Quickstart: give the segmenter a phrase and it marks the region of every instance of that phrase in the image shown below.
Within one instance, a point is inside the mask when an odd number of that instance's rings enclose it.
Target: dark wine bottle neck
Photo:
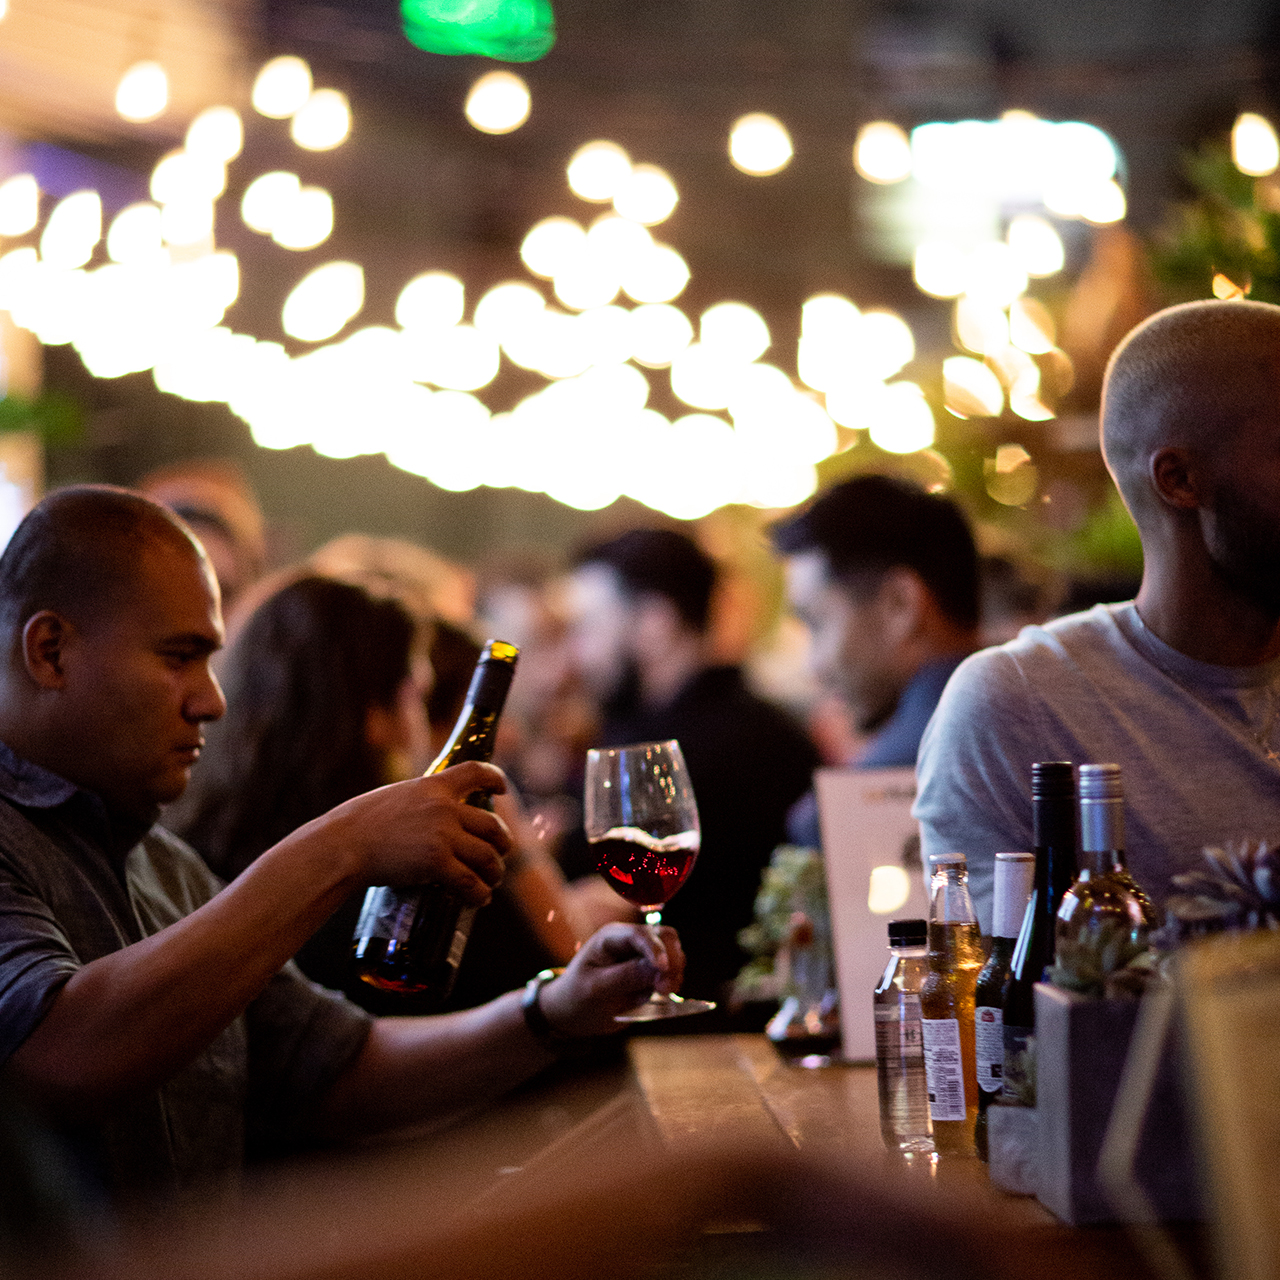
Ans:
[[[467,699],[450,738],[428,771],[434,774],[452,765],[468,761],[488,762],[493,754],[497,726],[514,673],[514,661],[487,656],[477,665],[468,693]]]

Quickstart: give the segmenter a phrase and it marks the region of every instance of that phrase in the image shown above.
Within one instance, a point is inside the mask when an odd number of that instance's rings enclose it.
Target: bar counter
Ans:
[[[757,1034],[636,1038],[627,1043],[625,1057],[605,1066],[561,1069],[486,1110],[438,1132],[420,1137],[402,1152],[419,1178],[439,1179],[441,1192],[482,1212],[488,1198],[502,1199],[522,1180],[543,1187],[555,1185],[559,1175],[593,1162],[606,1169],[624,1152],[692,1150],[713,1141],[837,1153],[867,1168],[903,1169],[901,1159],[885,1150],[880,1134],[875,1068],[868,1065],[840,1065],[814,1070],[784,1063],[766,1038]],[[950,1188],[966,1188],[1020,1215],[1030,1256],[1044,1259],[1046,1276],[1136,1280],[1152,1274],[1134,1240],[1120,1227],[1064,1227],[1033,1199],[1007,1197],[990,1186],[984,1166],[975,1158],[942,1157],[935,1162],[924,1158],[911,1173],[945,1196]]]

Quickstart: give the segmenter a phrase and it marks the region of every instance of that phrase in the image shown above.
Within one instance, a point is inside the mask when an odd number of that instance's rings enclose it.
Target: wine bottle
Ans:
[[[994,909],[991,952],[979,974],[975,990],[975,1059],[978,1090],[978,1112],[975,1127],[975,1146],[980,1159],[987,1160],[987,1109],[1002,1087],[1004,1057],[1003,1022],[1003,1001],[1014,949],[1030,895],[1034,876],[1035,858],[1031,853],[996,853],[993,904]]]
[[[1036,762],[1032,768],[1032,810],[1035,857],[1035,881],[1020,928],[1005,990],[1002,1023],[1004,1051],[1003,1079],[1000,1101],[1002,1105],[1035,1106],[1034,1035],[1035,1022],[1034,985],[1043,980],[1045,969],[1053,962],[1056,919],[1061,900],[1077,874],[1077,832],[1075,776],[1070,762]]]
[[[352,943],[353,966],[360,980],[378,989],[407,994],[422,993],[440,1003],[449,996],[476,911],[440,884],[408,888],[373,886],[367,892]],[[489,640],[477,664],[464,705],[451,736],[426,773],[430,775],[466,761],[488,761],[492,756],[498,722],[514,672],[519,649],[505,642]],[[467,797],[467,803],[491,810],[492,802],[488,793],[476,792]]]
[[[891,921],[888,926],[890,958],[873,996],[880,1119],[883,1142],[892,1153],[929,1153],[934,1150],[922,1040],[920,993],[927,970],[927,922],[921,919]]]
[[[967,859],[963,853],[934,856],[928,934],[928,970],[921,992],[922,1033],[935,1149],[940,1152],[973,1155],[977,1106],[974,1030],[975,984],[985,958],[980,931],[967,886]]]
[[[1157,923],[1152,903],[1127,870],[1124,851],[1123,794],[1119,764],[1092,764],[1079,767],[1081,841],[1084,864],[1075,882],[1064,896],[1056,919],[1054,981],[1071,989],[1101,993],[1106,977],[1145,951],[1148,933]]]

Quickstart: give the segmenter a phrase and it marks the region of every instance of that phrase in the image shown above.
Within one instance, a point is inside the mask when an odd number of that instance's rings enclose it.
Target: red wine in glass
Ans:
[[[659,838],[637,828],[617,827],[590,842],[597,860],[597,869],[615,891],[629,902],[647,912],[660,909],[683,884],[693,867],[699,850],[700,836],[698,831],[686,831],[670,837]]]
[[[584,791],[584,825],[602,877],[621,897],[644,911],[650,927],[660,923],[661,909],[686,881],[697,859],[700,843],[700,829],[696,803],[679,743],[673,740],[589,750]],[[616,1018],[623,1022],[648,1021],[714,1010],[714,1002],[654,993],[640,1006]]]

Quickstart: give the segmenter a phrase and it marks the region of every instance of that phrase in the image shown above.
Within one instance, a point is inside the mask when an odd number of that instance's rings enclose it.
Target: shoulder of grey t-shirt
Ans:
[[[1038,759],[1073,759],[1077,747],[1063,730],[1059,712],[1064,701],[1097,699],[1094,675],[1102,667],[1141,662],[1116,624],[1116,613],[1132,605],[1102,606],[1037,627],[1025,628],[1012,642],[971,655],[954,673],[925,732],[918,760],[918,794],[913,812],[920,823],[924,864],[932,854],[960,851],[968,857],[970,890],[985,933],[990,931],[995,852],[1031,849],[1030,767]]]

